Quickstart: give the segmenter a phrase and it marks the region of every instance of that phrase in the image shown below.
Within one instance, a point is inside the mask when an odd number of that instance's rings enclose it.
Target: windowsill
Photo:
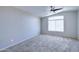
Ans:
[[[64,31],[47,31],[49,32],[53,32],[64,33]]]

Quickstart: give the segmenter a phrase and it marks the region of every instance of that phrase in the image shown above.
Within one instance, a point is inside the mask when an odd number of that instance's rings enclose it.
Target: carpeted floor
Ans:
[[[38,36],[34,38],[27,40],[19,44],[6,49],[6,50],[1,51],[3,52],[75,52],[79,51],[79,41],[77,40],[72,39],[68,38],[57,37],[55,36],[43,35],[39,35],[41,36]]]

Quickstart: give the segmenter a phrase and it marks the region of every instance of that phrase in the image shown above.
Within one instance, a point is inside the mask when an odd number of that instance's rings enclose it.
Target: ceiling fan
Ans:
[[[49,10],[55,12],[62,9],[64,8],[55,8],[55,6],[50,6],[51,9]]]

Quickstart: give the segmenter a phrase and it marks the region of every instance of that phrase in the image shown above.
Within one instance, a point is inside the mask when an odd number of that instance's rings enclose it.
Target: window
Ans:
[[[48,20],[48,31],[56,31],[63,32],[64,30],[64,16],[52,16],[54,17],[49,17]]]

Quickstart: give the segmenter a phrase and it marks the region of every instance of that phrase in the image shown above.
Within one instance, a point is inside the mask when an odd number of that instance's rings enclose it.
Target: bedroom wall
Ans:
[[[70,11],[66,12],[62,12],[54,15],[52,16],[63,15],[64,15],[64,32],[56,32],[50,31],[49,33],[48,28],[48,17],[45,17],[41,18],[41,23],[42,21],[41,25],[42,23],[41,28],[41,34],[46,34],[60,36],[69,37],[73,38],[77,38],[77,11]]]
[[[40,34],[40,22],[39,18],[35,17],[28,13],[24,12],[21,10],[17,9],[13,7],[0,7],[0,50],[8,47],[19,43],[23,41],[31,38],[36,36]]]
[[[79,40],[79,9],[77,13],[78,13],[77,19],[78,17],[77,22],[77,37]]]

